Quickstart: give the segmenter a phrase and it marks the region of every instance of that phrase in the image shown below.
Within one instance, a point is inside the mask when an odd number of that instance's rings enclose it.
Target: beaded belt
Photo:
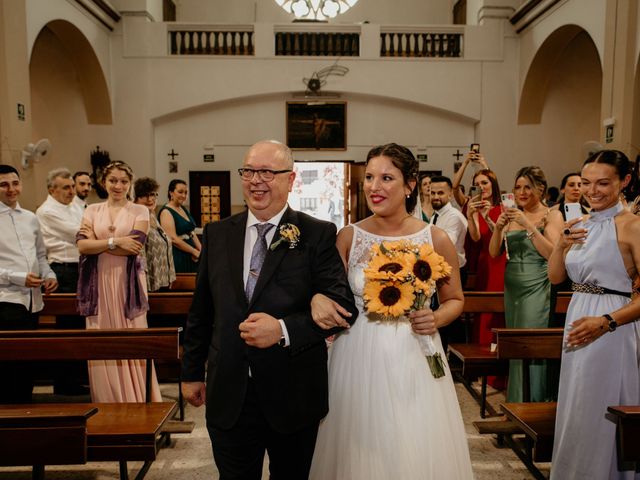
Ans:
[[[631,292],[623,292],[592,284],[586,283],[580,284],[573,282],[572,285],[572,291],[576,292],[594,294],[599,295],[610,294],[622,296],[629,298],[631,297]]]

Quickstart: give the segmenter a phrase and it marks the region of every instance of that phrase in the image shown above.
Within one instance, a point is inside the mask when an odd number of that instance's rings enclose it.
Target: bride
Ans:
[[[384,480],[471,479],[472,473],[465,433],[451,374],[445,360],[445,376],[434,379],[418,340],[418,335],[431,335],[441,356],[445,358],[437,329],[448,324],[461,314],[463,302],[456,251],[445,232],[410,215],[416,205],[418,164],[412,153],[405,147],[393,143],[373,148],[367,156],[364,190],[372,215],[354,225],[343,228],[337,236],[337,247],[348,271],[349,280],[360,314],[353,326],[338,336],[330,348],[329,371],[329,414],[320,425],[310,476],[311,480]],[[451,276],[437,288],[440,306],[435,312],[425,308],[393,321],[381,321],[368,316],[363,305],[364,273],[372,246],[381,241],[404,239],[416,244],[429,243],[453,267]],[[326,297],[317,294],[312,303],[313,319],[321,327],[327,329],[339,325],[349,327],[341,316],[349,314]]]

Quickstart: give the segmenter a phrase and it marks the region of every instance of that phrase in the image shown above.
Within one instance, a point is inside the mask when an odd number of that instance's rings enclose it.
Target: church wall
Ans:
[[[154,136],[155,158],[155,177],[165,188],[172,178],[188,179],[188,170],[230,170],[232,177],[232,205],[242,205],[242,193],[236,171],[242,164],[244,154],[250,145],[261,139],[275,139],[283,141],[286,135],[285,116],[285,103],[292,98],[284,93],[225,101],[172,115],[155,122]],[[450,155],[451,147],[467,145],[473,141],[474,130],[473,121],[420,105],[407,103],[396,99],[346,93],[340,99],[347,102],[347,134],[348,148],[344,151],[294,151],[295,160],[363,161],[372,145],[395,142],[409,146],[416,153],[418,147],[428,146],[429,161],[420,165],[423,170],[441,169],[448,175],[452,175],[453,159]],[[176,174],[168,174],[168,163],[171,159],[167,154],[172,148],[181,155],[177,159],[180,171]],[[202,156],[206,153],[215,153],[215,163],[205,163]]]

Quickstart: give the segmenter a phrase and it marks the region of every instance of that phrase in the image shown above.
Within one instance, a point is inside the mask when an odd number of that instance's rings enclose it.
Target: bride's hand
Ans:
[[[413,331],[419,335],[431,335],[435,334],[437,330],[434,312],[429,308],[423,308],[423,309],[410,312],[408,316],[410,320]]]
[[[349,323],[343,317],[351,317],[351,313],[334,301],[322,294],[315,294],[311,301],[311,311],[313,320],[320,328],[327,330],[337,327],[348,328],[350,327]]]

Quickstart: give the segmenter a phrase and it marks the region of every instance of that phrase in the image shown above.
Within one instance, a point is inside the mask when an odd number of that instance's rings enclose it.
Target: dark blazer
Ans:
[[[310,300],[315,293],[324,293],[352,313],[351,324],[358,316],[342,261],[335,246],[336,230],[334,225],[287,208],[280,222],[295,224],[301,232],[299,244],[291,250],[285,241],[274,250],[269,249],[256,285],[251,305],[246,301],[243,279],[243,262],[247,212],[205,226],[202,250],[193,301],[187,320],[181,377],[183,381],[203,381],[205,377],[205,360],[207,360],[206,414],[208,423],[216,428],[229,429],[238,421],[245,396],[250,367],[261,409],[272,428],[282,433],[290,433],[319,421],[328,413],[327,379],[327,349],[324,338],[339,330],[321,330],[311,319]],[[273,346],[265,349],[250,347],[240,338],[239,325],[251,312],[263,312],[285,321],[290,341],[290,347]],[[277,229],[272,242],[280,237]]]

